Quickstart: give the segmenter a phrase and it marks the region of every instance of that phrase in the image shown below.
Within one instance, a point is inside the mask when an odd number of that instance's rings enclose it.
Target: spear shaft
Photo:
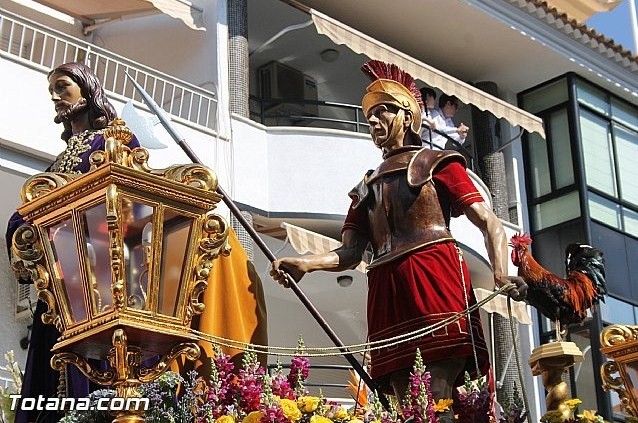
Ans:
[[[360,363],[345,346],[345,345],[290,275],[286,273],[288,285],[328,336],[339,349],[347,360],[357,372],[361,378],[376,395],[386,410],[391,410],[388,400]],[[193,163],[203,164],[196,154],[190,147],[169,119],[152,98],[126,71],[126,75],[139,93],[148,107],[158,118],[160,122],[174,140],[178,144]],[[224,202],[234,216],[245,229],[262,252],[271,263],[278,260],[256,231],[243,215],[235,203],[227,194],[219,184],[216,192],[221,195]]]

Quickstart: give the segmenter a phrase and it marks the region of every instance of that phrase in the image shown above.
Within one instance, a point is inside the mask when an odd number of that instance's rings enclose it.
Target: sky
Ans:
[[[599,13],[592,16],[586,23],[590,27],[610,38],[627,49],[633,51],[636,55],[631,28],[629,0],[625,0],[610,12]]]

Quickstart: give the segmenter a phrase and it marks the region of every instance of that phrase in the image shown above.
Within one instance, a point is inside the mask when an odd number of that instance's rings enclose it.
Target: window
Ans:
[[[580,117],[580,126],[586,177],[587,185],[615,197],[617,196],[617,190],[615,180],[615,176],[613,150],[611,142],[611,134],[610,125],[608,121],[586,110],[581,110]]]
[[[551,184],[548,157],[548,143],[536,133],[534,133],[529,136],[530,166],[530,181],[533,197],[537,198],[550,193],[552,191]]]
[[[549,119],[549,135],[552,151],[552,165],[555,182],[555,189],[566,187],[574,183],[573,161],[570,141],[567,110],[564,109],[552,114]]]
[[[590,192],[589,195],[589,203],[590,217],[593,219],[617,229],[622,230],[622,225],[620,209],[620,205],[612,201]]]
[[[638,166],[636,166],[636,161],[638,157],[638,133],[615,125],[614,128],[614,136],[616,143],[619,177],[621,189],[621,198],[626,201],[638,206]]]
[[[607,99],[605,92],[593,86],[582,81],[578,81],[577,86],[577,92],[578,102],[606,116],[610,116],[610,105]]]
[[[580,209],[578,192],[575,191],[563,196],[544,202],[533,207],[534,227],[536,231],[580,217]]]
[[[568,96],[567,85],[565,79],[561,79],[561,80],[551,83],[523,96],[523,105],[526,111],[534,113],[548,109],[568,101]]]

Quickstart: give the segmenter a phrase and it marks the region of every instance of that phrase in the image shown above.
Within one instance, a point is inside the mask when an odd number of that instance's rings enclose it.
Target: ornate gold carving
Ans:
[[[26,203],[45,195],[49,194],[52,191],[67,184],[78,177],[78,175],[46,172],[32,176],[25,181],[21,190],[21,197],[23,202]]]
[[[170,368],[171,363],[181,355],[185,355],[189,361],[193,361],[199,358],[201,354],[200,348],[197,344],[188,342],[190,343],[181,343],[173,347],[170,352],[163,357],[157,364],[150,368],[141,368],[137,375],[141,382],[149,382],[155,379]]]
[[[176,165],[165,169],[157,170],[153,170],[152,173],[183,184],[207,191],[216,191],[218,184],[218,182],[216,174],[206,167],[198,164],[188,164],[184,165]]]
[[[104,138],[114,138],[119,141],[125,145],[128,145],[133,138],[133,134],[122,119],[117,118],[110,122],[104,133]]]
[[[194,280],[189,289],[187,296],[190,300],[186,312],[184,324],[189,324],[193,315],[203,313],[205,306],[200,300],[201,294],[205,291],[210,273],[213,267],[213,262],[220,254],[226,256],[230,255],[230,247],[227,240],[229,232],[229,227],[223,218],[216,214],[209,212],[205,217],[202,223],[203,234],[199,244],[199,250],[194,259],[195,266],[194,273]]]
[[[122,249],[121,220],[119,204],[119,196],[116,184],[110,184],[106,190],[106,219],[110,242],[111,276],[111,291],[113,298],[113,305],[116,310],[123,310],[125,303],[124,259]]]
[[[76,366],[85,376],[94,382],[103,385],[110,385],[115,388],[117,397],[125,398],[133,398],[140,397],[139,384],[152,381],[170,368],[171,363],[184,354],[187,359],[192,361],[198,359],[201,352],[199,346],[194,343],[182,343],[175,346],[157,364],[148,368],[141,365],[142,352],[139,347],[128,345],[127,336],[123,329],[119,328],[114,331],[112,338],[113,347],[110,351],[108,357],[110,368],[104,371],[98,370],[92,366],[82,357],[72,352],[61,352],[54,355],[51,360],[51,366],[55,369],[61,371],[69,364]],[[141,418],[141,410],[121,410],[113,421],[143,423],[145,419]]]
[[[51,279],[49,274],[45,266],[44,255],[44,250],[41,244],[38,233],[35,227],[29,224],[24,224],[15,231],[12,242],[12,247],[11,264],[17,278],[20,280],[33,282],[38,292],[38,298],[47,304],[48,309],[42,316],[42,321],[46,324],[54,324],[60,332],[62,329],[62,320],[58,314],[55,299],[53,293],[49,290]]]
[[[53,355],[50,362],[52,368],[59,371],[65,368],[67,364],[71,364],[78,368],[87,378],[96,383],[103,385],[110,385],[114,383],[117,378],[113,369],[102,370],[96,369],[84,358],[72,352],[61,352]]]
[[[606,391],[613,390],[618,394],[621,404],[621,405],[626,412],[632,416],[638,417],[638,414],[631,397],[621,376],[615,377],[616,374],[620,375],[620,370],[618,364],[613,361],[607,361],[601,367],[601,375],[603,383],[602,387]]]
[[[600,339],[602,347],[608,347],[626,343],[632,341],[638,340],[638,326],[632,325],[620,325],[612,325],[607,327],[601,332]]]

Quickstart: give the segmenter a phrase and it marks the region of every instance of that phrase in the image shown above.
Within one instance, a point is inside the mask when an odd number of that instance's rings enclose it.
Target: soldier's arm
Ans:
[[[307,273],[319,270],[338,272],[355,268],[362,260],[362,256],[368,244],[368,239],[351,229],[346,229],[342,234],[342,246],[330,252],[323,254],[309,255],[297,257],[290,257],[282,258],[274,262],[270,271],[270,275],[277,281],[284,286],[289,286],[283,272],[286,272],[292,276],[295,281],[298,281]]]

